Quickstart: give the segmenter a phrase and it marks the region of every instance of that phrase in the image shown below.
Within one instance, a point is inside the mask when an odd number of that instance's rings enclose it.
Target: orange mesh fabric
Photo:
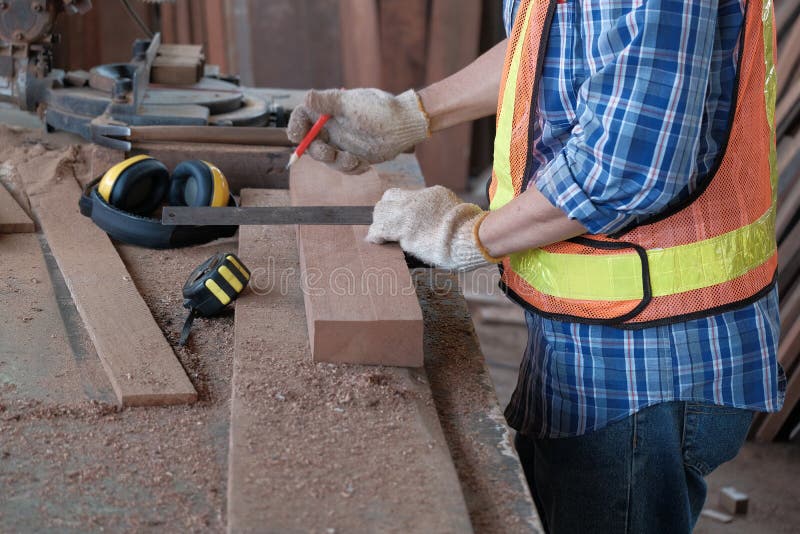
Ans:
[[[749,5],[746,14],[744,42],[741,55],[737,101],[727,150],[716,173],[705,191],[687,207],[660,221],[636,228],[621,237],[622,241],[633,243],[646,249],[665,248],[697,242],[739,229],[756,221],[772,207],[769,152],[771,136],[765,108],[764,89],[766,74],[764,60],[763,28],[759,6]],[[646,308],[624,324],[647,323],[706,311],[743,301],[757,294],[773,281],[777,263],[777,252],[767,262],[735,279],[709,287],[666,296],[655,297]],[[521,62],[515,103],[511,155],[511,172],[515,195],[520,194],[528,150],[528,131],[532,97],[539,71],[540,47],[544,45],[549,1],[533,1],[529,35]],[[541,293],[514,272],[507,259],[504,263],[503,281],[517,296],[539,310],[548,314],[589,319],[613,320],[636,309],[640,301],[603,301],[566,299]],[[548,252],[566,254],[635,254],[631,251],[603,250],[567,242],[562,242],[545,247]],[[522,3],[514,30],[519,32],[521,17],[531,2]],[[591,236],[593,240],[616,241],[608,236]],[[514,34],[509,51],[521,36]],[[489,194],[497,189],[495,176]]]
[[[528,153],[528,140],[531,114],[536,112],[530,108],[538,72],[541,70],[539,64],[543,55],[549,31],[548,22],[552,14],[551,7],[555,2],[551,0],[523,0],[518,10],[518,14],[514,23],[505,60],[505,67],[501,82],[501,89],[498,106],[498,125],[512,57],[520,38],[525,40],[516,86],[512,125],[512,148],[510,156],[511,175],[515,195],[519,195],[522,188]],[[527,35],[523,35],[525,14],[529,8],[534,10],[531,14]],[[497,186],[497,178],[494,174],[489,189],[490,200],[494,196]]]

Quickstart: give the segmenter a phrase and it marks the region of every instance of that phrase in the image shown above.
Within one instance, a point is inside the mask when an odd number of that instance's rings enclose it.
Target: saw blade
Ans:
[[[198,207],[164,206],[162,213],[162,224],[167,225],[214,226],[277,225],[368,225],[372,223],[374,206],[290,206],[268,207]]]

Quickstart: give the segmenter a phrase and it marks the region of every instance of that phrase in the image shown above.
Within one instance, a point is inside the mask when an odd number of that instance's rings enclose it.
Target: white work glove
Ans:
[[[326,163],[338,171],[350,174],[359,174],[367,170],[370,165],[394,159],[397,155],[411,148],[429,136],[429,121],[418,96],[412,89],[397,96],[377,89],[336,90],[312,91],[307,92],[304,104],[293,109],[287,129],[287,135],[292,142],[300,143],[312,126],[322,114],[330,114],[330,118],[316,140],[311,143],[306,153],[316,160]]]
[[[374,208],[373,221],[366,239],[372,243],[399,242],[402,249],[428,264],[449,270],[466,271],[491,263],[498,263],[499,259],[492,258],[480,243],[476,234],[480,224],[487,213],[475,204],[464,203],[450,190],[439,185],[419,190],[403,190],[395,188],[387,190]]]

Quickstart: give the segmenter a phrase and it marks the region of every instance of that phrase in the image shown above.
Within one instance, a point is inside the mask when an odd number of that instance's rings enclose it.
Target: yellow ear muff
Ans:
[[[98,185],[98,193],[106,202],[110,202],[111,195],[114,185],[121,174],[133,165],[143,160],[152,159],[150,156],[144,155],[139,155],[127,159],[111,167],[103,176]]]
[[[213,179],[213,193],[211,201],[209,205],[213,207],[223,207],[227,206],[230,200],[230,189],[226,178],[219,168],[209,162],[203,161],[208,167],[211,170]]]

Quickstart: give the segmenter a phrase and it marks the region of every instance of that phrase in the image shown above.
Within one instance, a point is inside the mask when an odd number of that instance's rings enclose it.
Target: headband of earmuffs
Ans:
[[[229,237],[235,234],[238,226],[166,226],[158,219],[148,217],[161,203],[166,195],[172,205],[183,205],[191,201],[194,206],[212,205],[221,206],[236,205],[235,199],[230,194],[227,181],[221,171],[212,165],[201,161],[191,161],[180,163],[180,181],[185,187],[176,187],[165,166],[160,162],[147,156],[135,156],[114,166],[86,186],[79,202],[81,212],[117,241],[149,248],[173,248],[203,243],[222,237]],[[210,198],[207,204],[199,202],[206,197]]]

